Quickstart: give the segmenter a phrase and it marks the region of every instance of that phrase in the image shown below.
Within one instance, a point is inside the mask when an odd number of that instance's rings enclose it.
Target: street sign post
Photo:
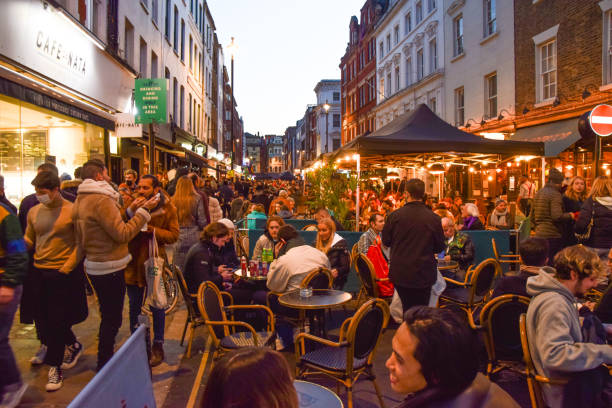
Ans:
[[[135,124],[149,124],[149,174],[155,174],[155,140],[152,123],[166,123],[167,80],[163,78],[151,78],[149,79],[135,79],[135,85],[134,100],[137,111],[135,118]]]
[[[601,148],[601,137],[606,137],[612,134],[612,106],[603,104],[595,107],[591,112],[589,116],[589,123],[595,135],[594,162],[594,172],[595,176],[598,176],[600,172]]]

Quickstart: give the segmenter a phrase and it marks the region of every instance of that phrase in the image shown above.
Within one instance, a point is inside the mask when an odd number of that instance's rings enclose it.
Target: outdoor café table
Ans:
[[[299,405],[300,408],[343,408],[343,405],[339,397],[329,389],[317,384],[310,382],[298,380],[294,380],[294,386],[297,392]]]
[[[348,302],[352,299],[352,295],[350,293],[339,290],[329,289],[313,289],[311,297],[304,297],[300,296],[300,288],[281,295],[278,299],[279,304],[289,308],[298,309],[299,313],[300,329],[303,333],[304,329],[305,313],[306,310],[316,310],[325,309],[344,304]]]
[[[249,270],[247,268],[246,275],[247,276],[243,276],[242,271],[241,269],[236,269],[233,273],[235,277],[249,281],[265,281],[267,280],[267,276],[252,276]]]
[[[438,270],[442,271],[451,270],[457,269],[459,266],[458,262],[450,260],[451,261],[447,261],[440,259],[438,261]]]

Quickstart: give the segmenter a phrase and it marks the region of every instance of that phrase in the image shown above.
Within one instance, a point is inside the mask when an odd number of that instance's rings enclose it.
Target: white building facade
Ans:
[[[445,62],[445,104],[447,108],[442,117],[449,123],[458,126],[466,126],[471,132],[490,119],[496,119],[500,114],[506,117],[515,115],[515,84],[514,37],[514,1],[478,0],[444,0]]]
[[[444,65],[445,61],[443,0],[397,0],[392,2],[387,12],[378,25],[375,32],[376,39],[377,77],[378,90],[376,112],[376,128],[380,128],[405,112],[412,110],[420,103],[427,104],[438,116],[445,117],[444,92]]]
[[[314,109],[316,117],[316,132],[318,136],[316,144],[316,156],[325,153],[331,152],[339,148],[341,144],[341,102],[340,98],[341,86],[340,80],[321,80],[316,86],[314,90],[317,100],[317,104]]]

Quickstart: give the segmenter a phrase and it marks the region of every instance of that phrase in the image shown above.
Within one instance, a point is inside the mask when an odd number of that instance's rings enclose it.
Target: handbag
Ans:
[[[586,230],[583,234],[579,234],[574,232],[574,234],[577,240],[581,243],[582,243],[589,240],[591,234],[592,226],[593,228],[594,212],[594,202],[592,202],[591,218]]]
[[[165,260],[159,256],[159,249],[155,234],[155,230],[153,229],[152,239],[149,242],[149,257],[145,263],[145,273],[147,288],[147,293],[146,302],[152,307],[160,309],[164,309],[168,307],[168,299],[166,287],[166,283],[164,282],[163,275]]]

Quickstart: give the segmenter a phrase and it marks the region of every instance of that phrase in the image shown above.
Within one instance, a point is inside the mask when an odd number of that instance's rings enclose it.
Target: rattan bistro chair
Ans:
[[[352,391],[353,385],[361,375],[372,381],[381,406],[384,407],[384,402],[376,381],[372,366],[376,349],[389,320],[390,312],[389,306],[382,299],[371,299],[360,307],[352,318],[346,319],[341,326],[339,342],[335,342],[304,333],[299,334],[296,339],[295,355],[296,359],[296,378],[304,378],[310,375],[314,376],[323,374],[332,378],[346,387],[347,392],[348,408],[353,408]],[[305,339],[318,343],[323,346],[312,351],[306,352],[305,347]]]
[[[490,258],[483,261],[466,276],[466,281],[460,282],[449,278],[443,277],[447,282],[452,283],[457,286],[448,288],[440,295],[439,302],[439,306],[444,307],[450,305],[457,306],[466,311],[468,316],[472,315],[476,308],[484,304],[492,292],[496,280],[501,274],[501,266],[495,259]]]
[[[486,375],[490,376],[504,369],[509,369],[523,373],[522,365],[523,361],[519,324],[519,318],[521,314],[526,313],[530,300],[526,297],[514,294],[508,294],[494,298],[485,304],[480,314],[480,325],[475,324],[472,314],[468,315],[470,326],[474,329],[482,332],[488,358]]]
[[[224,306],[222,298],[222,293],[213,282],[205,281],[199,287],[197,298],[198,307],[209,330],[215,350],[213,357],[214,358],[225,352],[242,347],[274,346],[276,337],[274,320],[274,316],[272,312],[268,307],[261,305],[234,305]],[[233,311],[238,310],[247,310],[249,309],[262,310],[266,311],[268,315],[267,322],[267,330],[262,332],[257,332],[249,323],[233,320]],[[242,328],[247,330],[237,332],[235,328]],[[230,318],[228,321],[226,311],[230,313]]]
[[[546,408],[540,384],[564,385],[568,381],[550,379],[550,378],[538,375],[535,368],[530,352],[526,324],[526,314],[521,314],[519,319],[520,337],[522,347],[523,357],[526,367],[527,383],[529,391],[532,408]]]
[[[184,299],[188,314],[183,330],[180,345],[183,346],[184,341],[187,330],[189,327],[189,339],[186,354],[187,358],[191,358],[191,352],[194,335],[196,328],[205,324],[203,319],[196,309],[195,303],[197,299],[195,295],[190,294],[186,282],[182,273],[178,267],[174,268],[177,278],[180,290]]]
[[[360,253],[356,255],[355,264],[355,268],[360,279],[361,283],[361,289],[358,298],[358,305],[362,294],[364,295],[366,300],[373,298],[381,298],[390,301],[391,297],[381,297],[379,291],[377,282],[382,282],[389,281],[389,278],[377,278],[374,267],[371,261],[366,255]]]
[[[516,254],[500,254],[498,250],[495,238],[491,239],[492,244],[492,248],[494,255],[495,259],[501,264],[514,264],[517,268],[522,262],[520,258],[520,255]]]

